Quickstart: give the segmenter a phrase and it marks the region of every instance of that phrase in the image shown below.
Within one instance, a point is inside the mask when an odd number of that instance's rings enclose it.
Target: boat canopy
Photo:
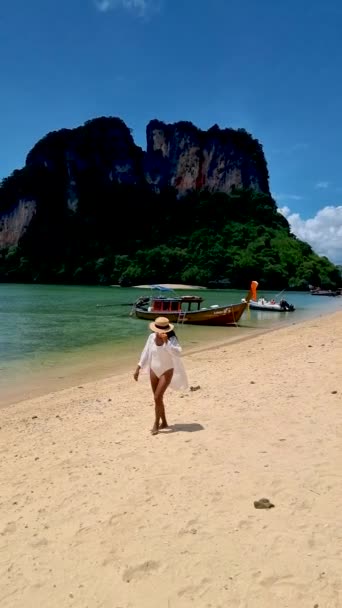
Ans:
[[[191,304],[193,303],[197,304],[198,310],[202,301],[203,303],[203,298],[199,296],[181,296],[171,297],[157,296],[152,298],[151,305],[152,310],[166,313],[169,312],[181,312],[183,303],[188,305],[187,309],[190,311],[191,309]]]

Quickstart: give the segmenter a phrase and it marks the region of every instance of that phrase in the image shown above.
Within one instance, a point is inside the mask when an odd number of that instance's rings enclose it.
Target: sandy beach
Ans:
[[[199,390],[167,394],[166,405],[171,429],[153,438],[149,432],[153,419],[151,395],[147,380],[135,384],[128,373],[12,405],[1,410],[0,608],[189,608],[341,608],[342,602],[341,556],[342,384],[342,316],[340,312],[232,344],[183,357],[191,385]],[[264,496],[275,505],[272,509],[256,509],[253,503]]]
[[[196,285],[178,284],[165,283],[161,283],[157,286],[167,289],[174,290],[172,289],[179,290],[205,290],[208,288],[201,286]],[[153,286],[146,284],[142,284],[144,285],[138,285],[134,286],[135,288],[144,289],[149,289]]]

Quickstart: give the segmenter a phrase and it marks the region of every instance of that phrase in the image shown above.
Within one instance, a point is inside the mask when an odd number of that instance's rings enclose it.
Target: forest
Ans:
[[[37,203],[37,212],[17,247],[10,247],[0,252],[0,281],[5,282],[28,282],[74,284],[117,284],[128,286],[141,283],[170,282],[194,283],[202,286],[246,288],[253,278],[265,289],[307,289],[310,284],[332,289],[341,284],[340,270],[325,257],[318,256],[307,243],[300,241],[291,233],[287,220],[279,213],[272,197],[248,188],[234,189],[230,194],[214,193],[204,190],[179,197],[175,189],[168,187],[157,193],[143,185],[107,182],[101,186],[101,181],[91,172],[85,173],[79,183],[77,210],[69,208],[65,200],[65,185],[61,179],[58,187],[51,188],[51,182],[43,169],[36,169],[36,174],[26,168],[16,172],[1,185],[0,194],[5,208],[9,190],[31,192]]]

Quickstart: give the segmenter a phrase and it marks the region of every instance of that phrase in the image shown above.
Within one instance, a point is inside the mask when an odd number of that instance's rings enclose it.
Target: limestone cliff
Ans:
[[[180,122],[169,126],[155,119],[147,126],[147,152],[145,158],[146,181],[159,189],[168,186],[175,187],[180,194],[184,194],[189,191],[206,188],[212,192],[231,192],[233,188],[250,188],[269,194],[268,175],[267,167],[261,145],[244,130],[226,129],[222,130],[215,126],[207,131],[202,131],[187,122]]]
[[[95,180],[103,182],[116,182],[120,184],[140,184],[143,178],[141,169],[142,165],[142,150],[135,145],[130,131],[123,121],[117,118],[99,118],[88,122],[83,126],[70,130],[65,129],[49,134],[35,145],[28,155],[26,161],[26,166],[31,168],[43,167],[54,177],[64,181],[65,189],[65,196],[69,209],[76,211],[78,200],[80,183],[84,175],[91,173]]]
[[[14,207],[6,213],[3,213],[0,217],[0,248],[9,247],[18,243],[21,237],[25,232],[33,218],[36,212],[36,201],[22,200],[20,199]]]
[[[156,120],[151,121],[147,127],[147,148],[145,153],[135,144],[130,130],[120,118],[102,118],[89,121],[82,126],[74,129],[64,129],[49,134],[37,143],[27,156],[25,167],[3,181],[0,190],[0,249],[17,245],[33,221],[40,223],[45,231],[65,214],[80,212],[79,201],[86,200],[88,205],[116,205],[117,188],[121,186],[131,187],[133,196],[143,189],[158,193],[167,188],[173,188],[180,196],[192,191],[206,189],[212,192],[230,192],[235,188],[251,188],[258,192],[269,194],[268,171],[261,145],[244,130],[219,129],[216,125],[207,131],[202,131],[190,123],[182,122],[168,125]]]

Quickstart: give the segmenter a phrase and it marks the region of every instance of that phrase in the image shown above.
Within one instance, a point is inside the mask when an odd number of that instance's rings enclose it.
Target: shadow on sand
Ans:
[[[170,425],[168,429],[158,431],[161,433],[165,434],[169,434],[177,432],[185,432],[190,433],[204,430],[204,428],[201,424],[195,423],[185,423],[181,424],[176,424]]]

